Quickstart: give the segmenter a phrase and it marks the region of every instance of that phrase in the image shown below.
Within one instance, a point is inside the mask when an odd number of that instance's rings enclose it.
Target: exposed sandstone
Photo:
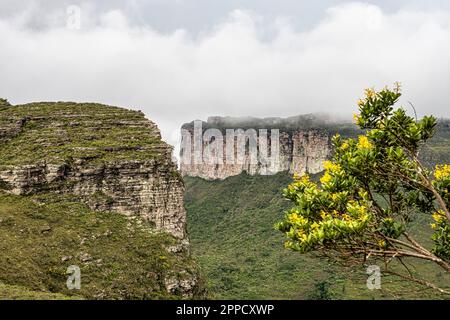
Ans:
[[[251,175],[266,175],[284,171],[301,174],[308,173],[314,174],[323,170],[323,161],[331,156],[331,132],[313,124],[309,123],[305,125],[289,122],[289,127],[283,128],[283,123],[275,120],[263,122],[256,120],[227,123],[219,117],[215,117],[203,123],[203,135],[207,129],[217,127],[223,134],[223,142],[222,161],[212,161],[208,163],[205,159],[205,151],[212,142],[207,138],[202,138],[202,152],[203,160],[200,164],[195,162],[194,128],[192,123],[183,125],[184,135],[189,135],[191,143],[182,143],[181,163],[180,168],[182,175],[186,176],[199,177],[210,180],[215,179],[223,179],[245,172]],[[235,154],[238,147],[236,140],[227,140],[226,129],[243,130],[254,129],[257,134],[258,156],[257,160],[252,160],[249,151],[249,143],[247,139],[244,161],[237,161],[237,157],[232,161],[228,161],[226,154],[231,142]],[[261,157],[261,145],[267,145],[267,155],[275,154],[276,150],[273,146],[271,131],[275,129],[279,131],[279,158],[269,157],[269,161],[264,161],[265,157]],[[190,161],[186,161],[186,156],[182,154],[186,152],[186,148],[190,148]],[[217,157],[221,157],[218,152]]]

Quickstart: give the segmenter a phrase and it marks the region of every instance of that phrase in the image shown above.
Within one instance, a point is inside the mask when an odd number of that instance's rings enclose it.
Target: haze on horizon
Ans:
[[[346,118],[356,111],[356,102],[365,87],[391,85],[396,81],[402,82],[404,97],[401,104],[408,108],[408,101],[413,103],[419,115],[433,114],[439,117],[450,117],[450,1],[403,0],[354,2],[334,0],[324,0],[319,3],[300,0],[257,0],[216,2],[204,0],[62,1],[43,1],[5,0],[0,3],[0,96],[15,104],[37,101],[64,101],[97,102],[143,110],[160,127],[165,140],[174,145],[178,145],[180,128],[183,123],[214,116],[284,117],[313,113],[327,113]],[[74,4],[80,11],[80,28],[69,27],[68,19],[72,17]]]

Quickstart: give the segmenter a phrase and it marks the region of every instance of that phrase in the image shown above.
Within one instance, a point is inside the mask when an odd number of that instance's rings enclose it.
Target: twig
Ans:
[[[385,272],[389,273],[404,279],[407,280],[412,281],[425,286],[436,290],[443,294],[445,294],[450,295],[450,291],[448,291],[437,286],[424,280],[416,278],[412,276],[409,276],[405,275],[389,270],[385,270]]]

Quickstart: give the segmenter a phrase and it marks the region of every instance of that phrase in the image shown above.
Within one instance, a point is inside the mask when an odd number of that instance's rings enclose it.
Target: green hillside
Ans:
[[[110,212],[98,212],[92,211],[78,199],[72,196],[57,196],[53,194],[42,194],[30,196],[14,196],[0,192],[0,279],[0,294],[5,298],[34,298],[29,291],[40,293],[60,293],[66,296],[79,296],[90,299],[148,299],[177,298],[166,293],[164,282],[165,276],[178,270],[186,270],[187,265],[193,267],[193,263],[187,256],[168,253],[165,248],[175,242],[168,235],[156,233],[138,219],[132,220],[121,214]],[[66,270],[69,265],[78,265],[81,270],[81,290],[68,290],[66,286],[67,275]],[[11,285],[22,287],[14,290]]]
[[[186,177],[186,202],[188,213],[188,230],[190,235],[193,254],[207,280],[211,298],[218,299],[313,299],[322,298],[345,299],[405,299],[444,298],[431,291],[388,275],[382,278],[382,291],[369,291],[366,286],[366,267],[348,268],[334,264],[326,259],[309,254],[305,255],[283,249],[283,235],[273,229],[273,224],[282,218],[284,210],[291,204],[282,198],[281,192],[292,179],[286,172],[272,176],[251,176],[243,174],[220,181],[206,181],[199,178]],[[445,287],[450,287],[450,278],[433,265],[415,262],[412,270],[423,274]],[[423,238],[429,237],[428,221],[416,221],[421,227],[414,232]]]

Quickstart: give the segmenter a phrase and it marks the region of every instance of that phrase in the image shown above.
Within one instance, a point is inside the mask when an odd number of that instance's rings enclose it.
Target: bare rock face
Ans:
[[[332,134],[329,130],[319,127],[324,124],[309,121],[305,124],[305,119],[301,118],[292,119],[288,122],[275,118],[265,119],[231,119],[215,117],[196,125],[195,122],[183,125],[182,130],[183,141],[180,156],[181,162],[180,169],[183,176],[200,177],[207,180],[222,179],[245,172],[251,175],[268,175],[284,171],[301,174],[308,173],[314,174],[323,170],[323,162],[331,156],[331,140]],[[241,160],[237,154],[239,149],[243,150]],[[212,139],[209,130],[214,130]]]
[[[157,230],[163,231],[178,239],[178,245],[166,249],[172,252],[188,252],[189,241],[186,232],[186,213],[184,205],[184,184],[175,164],[172,160],[172,147],[161,140],[160,132],[155,124],[145,118],[143,113],[125,109],[94,104],[58,103],[34,103],[26,105],[16,106],[5,105],[0,108],[0,189],[18,195],[25,195],[43,192],[65,193],[77,196],[93,210],[117,212],[128,216],[139,217],[142,221],[147,222]],[[185,276],[183,281],[166,280],[171,284],[167,287],[168,293],[178,286],[184,297],[191,296],[190,288],[195,286],[195,279]]]
[[[190,292],[194,291],[197,285],[199,280],[191,275],[182,272],[176,275],[168,276],[165,280],[165,285],[168,292],[174,294],[178,292],[182,292],[182,298],[191,298]]]

